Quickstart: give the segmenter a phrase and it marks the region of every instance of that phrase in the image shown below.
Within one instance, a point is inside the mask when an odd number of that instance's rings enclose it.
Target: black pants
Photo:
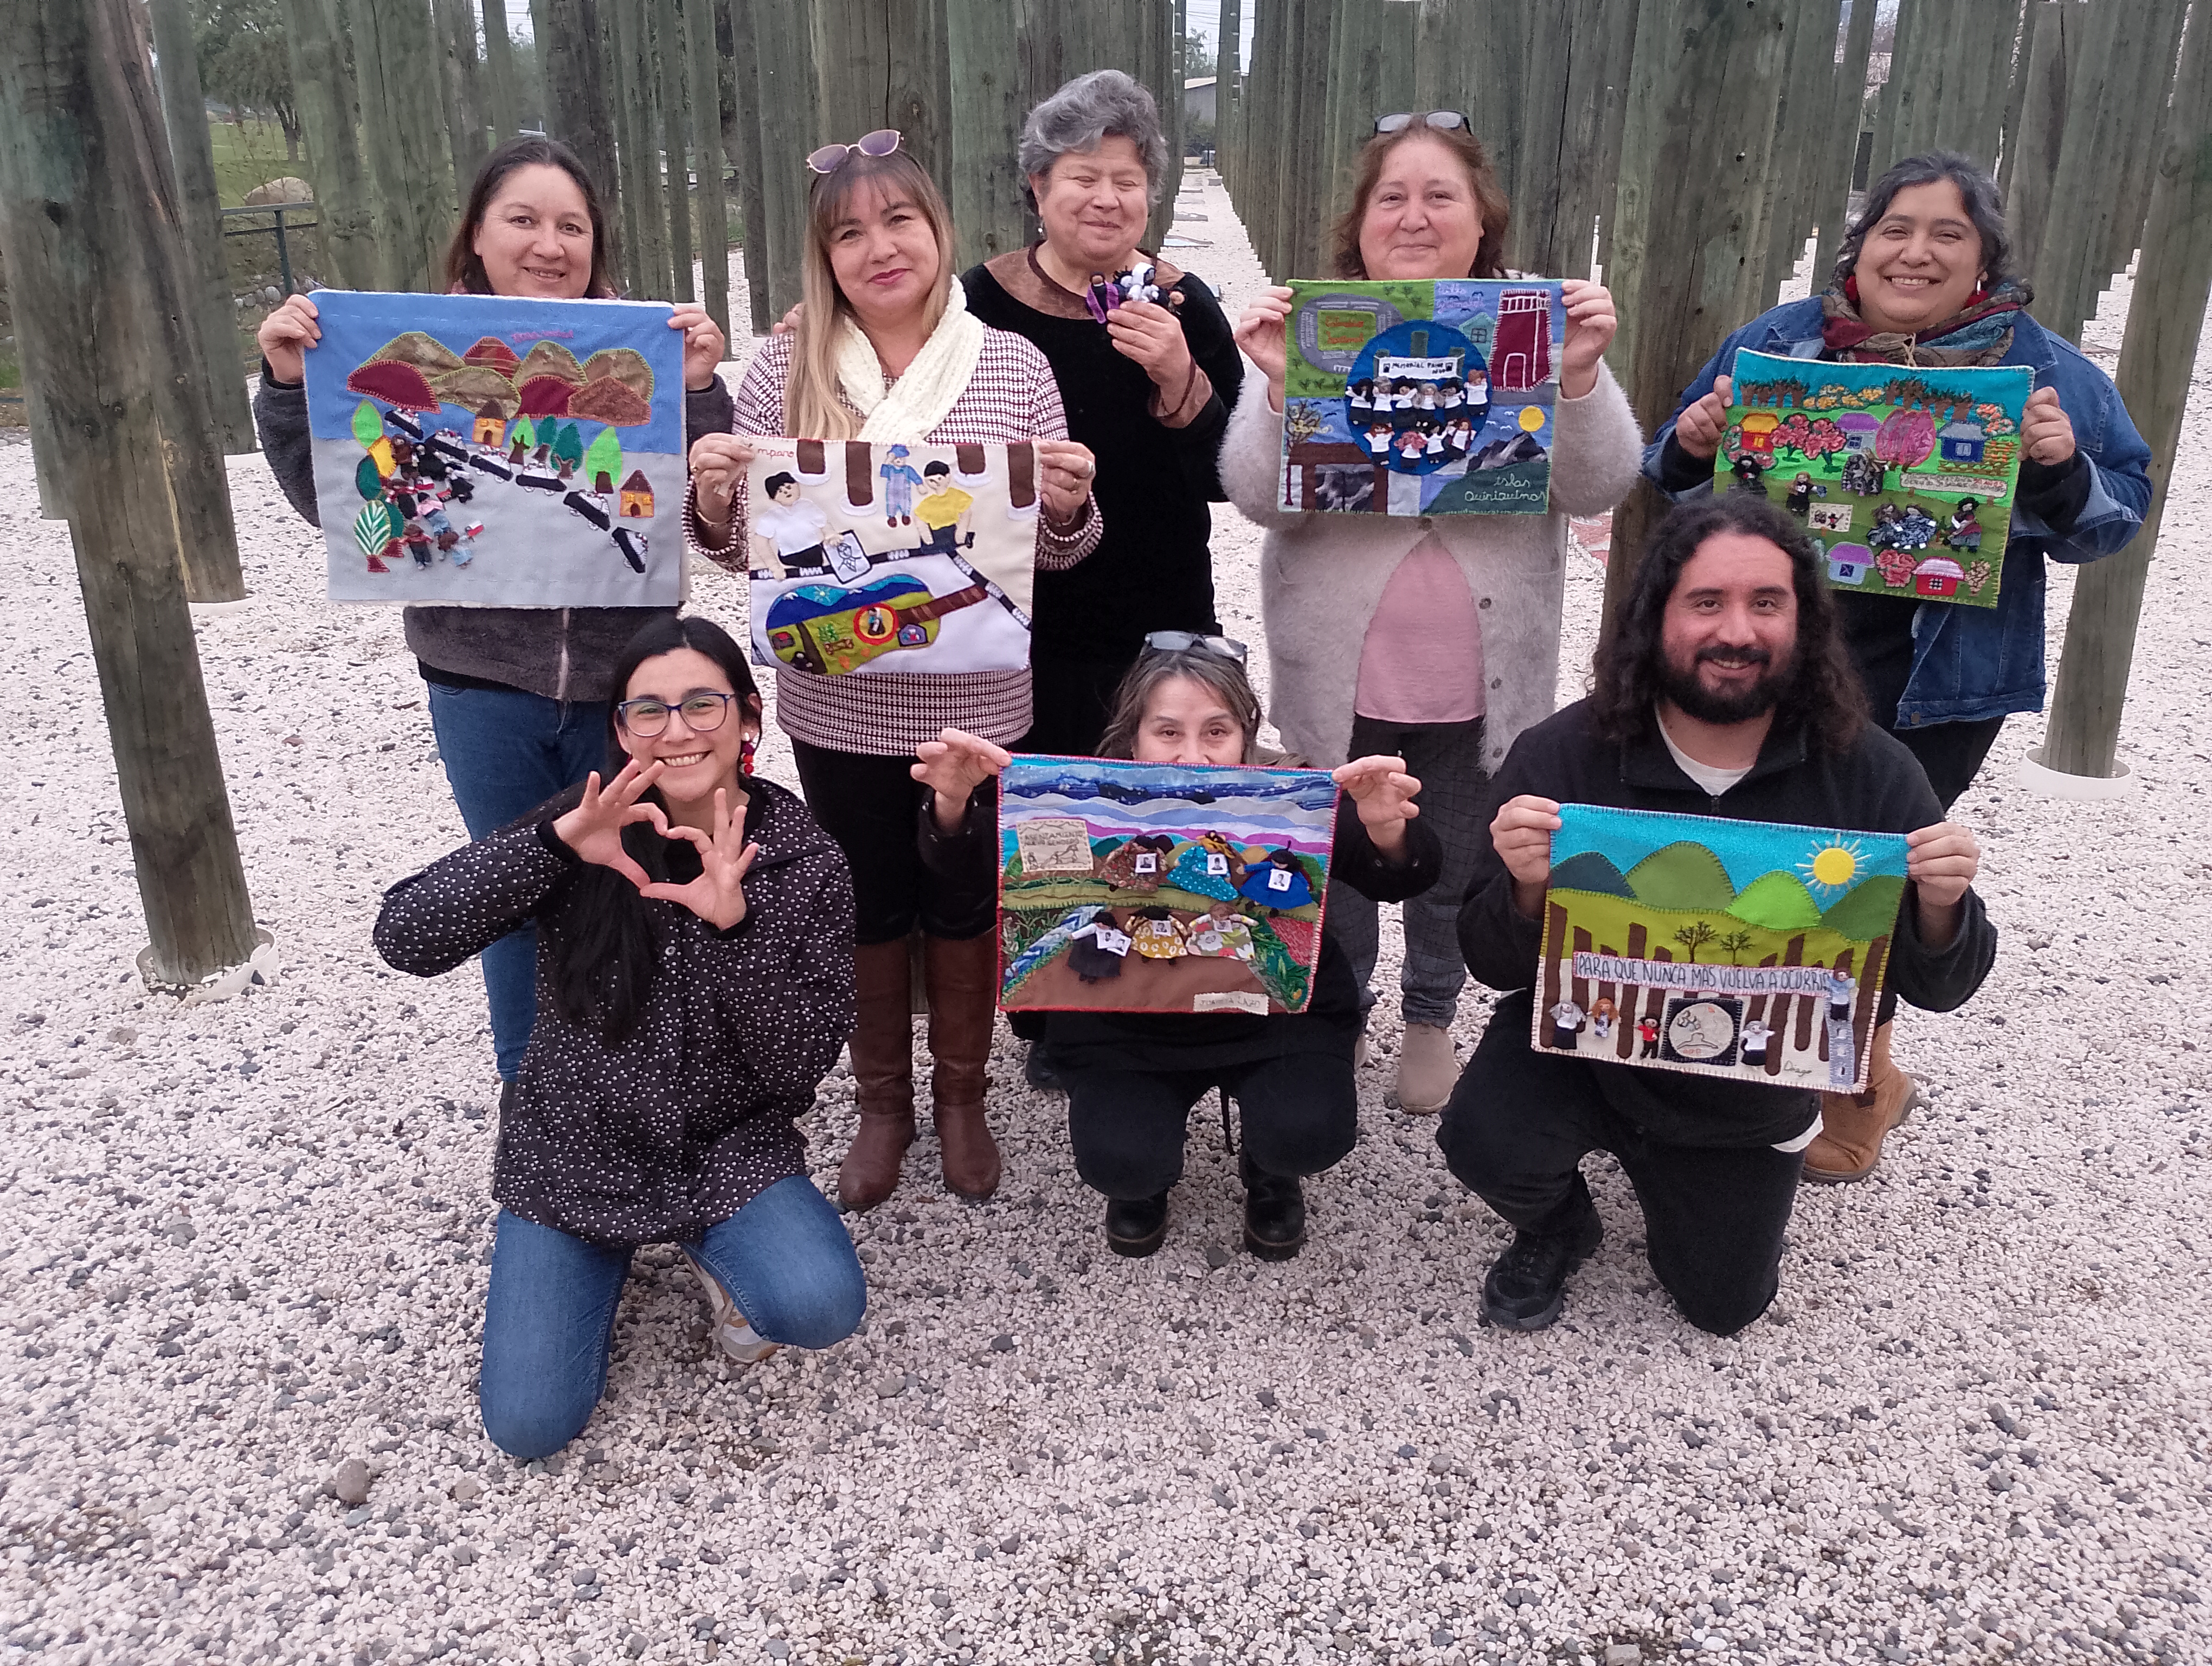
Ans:
[[[1308,1053],[1216,1069],[1170,1072],[1064,1069],[1068,1089],[1071,1142],[1079,1173],[1086,1184],[1110,1199],[1152,1198],[1181,1179],[1188,1114],[1210,1089],[1224,1088],[1241,1112],[1243,1150],[1253,1165],[1264,1173],[1285,1177],[1311,1175],[1330,1167],[1350,1152],[1357,1139],[1357,1093],[1350,1059]]]
[[[1692,1324],[1716,1335],[1733,1335],[1763,1314],[1777,1292],[1781,1251],[1802,1166],[1802,1155],[1757,1147],[1684,1146],[1652,1140],[1607,1102],[1598,1074],[1605,1067],[1540,1051],[1528,1045],[1532,994],[1525,991],[1504,996],[1444,1110],[1437,1139],[1452,1173],[1516,1228],[1542,1231],[1566,1229],[1590,1204],[1579,1160],[1592,1149],[1612,1152],[1632,1183],[1644,1213],[1650,1268]]]
[[[1033,717],[1030,729],[1009,748],[1016,751],[1072,756],[1095,756],[1109,719],[1115,693],[1138,655],[1081,657],[1039,648],[1031,654]]]
[[[1981,721],[1951,722],[1914,727],[1893,727],[1891,733],[1918,758],[1946,816],[1955,800],[1972,784],[2006,720],[2001,716]]]
[[[852,753],[818,747],[793,738],[793,747],[808,810],[844,852],[852,873],[855,897],[856,942],[862,946],[908,937],[917,921],[927,935],[956,940],[973,939],[994,928],[996,909],[996,885],[978,884],[964,901],[924,866],[918,851],[918,818],[925,789],[910,775],[912,758]]]

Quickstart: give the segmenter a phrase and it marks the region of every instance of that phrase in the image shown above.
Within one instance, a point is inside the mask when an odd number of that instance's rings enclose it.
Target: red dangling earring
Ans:
[[[757,751],[757,739],[751,733],[746,733],[742,743],[739,773],[741,778],[750,775],[753,771],[753,765]]]

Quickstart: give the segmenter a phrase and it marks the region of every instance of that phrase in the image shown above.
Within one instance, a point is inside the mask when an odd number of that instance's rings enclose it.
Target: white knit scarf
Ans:
[[[848,315],[842,319],[837,360],[838,375],[843,395],[865,417],[858,438],[872,442],[921,443],[939,426],[972,380],[984,342],[985,325],[968,311],[961,283],[951,283],[945,309],[934,330],[896,383],[887,389],[880,360],[866,336]]]

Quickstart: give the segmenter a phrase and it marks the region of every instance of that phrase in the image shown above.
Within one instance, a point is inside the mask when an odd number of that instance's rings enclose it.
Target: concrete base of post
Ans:
[[[256,984],[272,987],[278,980],[278,960],[273,934],[264,927],[254,927],[255,947],[247,961],[209,976],[197,985],[183,986],[159,979],[154,970],[151,945],[141,951],[137,964],[141,978],[150,993],[182,995],[184,1005],[196,1005],[229,999]]]
[[[2044,748],[2030,748],[2016,769],[2015,779],[2030,791],[2040,797],[2081,801],[2112,800],[2127,796],[2136,788],[2136,779],[2126,763],[2115,762],[2115,775],[2108,778],[2079,775],[2048,768],[2044,763]]]

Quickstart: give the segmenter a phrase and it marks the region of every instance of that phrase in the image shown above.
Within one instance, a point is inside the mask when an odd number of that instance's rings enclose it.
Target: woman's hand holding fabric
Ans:
[[[1403,757],[1375,754],[1352,761],[1332,771],[1332,779],[1353,799],[1358,815],[1371,841],[1386,858],[1397,859],[1405,846],[1405,824],[1419,814],[1419,806],[1413,800],[1420,789],[1420,781],[1408,774]]]
[[[727,526],[736,485],[756,455],[748,436],[728,434],[708,434],[702,436],[693,446],[689,457],[699,517],[716,528]]]
[[[1577,399],[1588,394],[1595,385],[1597,368],[1617,331],[1618,322],[1613,299],[1606,287],[1588,281],[1570,279],[1561,284],[1566,320],[1561,371],[1561,390],[1565,397]]]
[[[257,332],[257,344],[272,374],[281,381],[295,384],[304,381],[304,351],[319,344],[320,337],[318,308],[307,295],[295,294],[265,316]]]
[[[1284,409],[1286,369],[1286,327],[1293,292],[1285,286],[1271,286],[1245,308],[1232,332],[1240,350],[1267,378],[1271,406],[1279,412]]]
[[[914,779],[934,790],[933,816],[941,832],[956,832],[964,818],[970,797],[980,785],[1000,774],[1011,763],[1012,755],[1006,750],[966,732],[947,727],[938,740],[922,742],[916,751],[917,762],[909,769]]]

